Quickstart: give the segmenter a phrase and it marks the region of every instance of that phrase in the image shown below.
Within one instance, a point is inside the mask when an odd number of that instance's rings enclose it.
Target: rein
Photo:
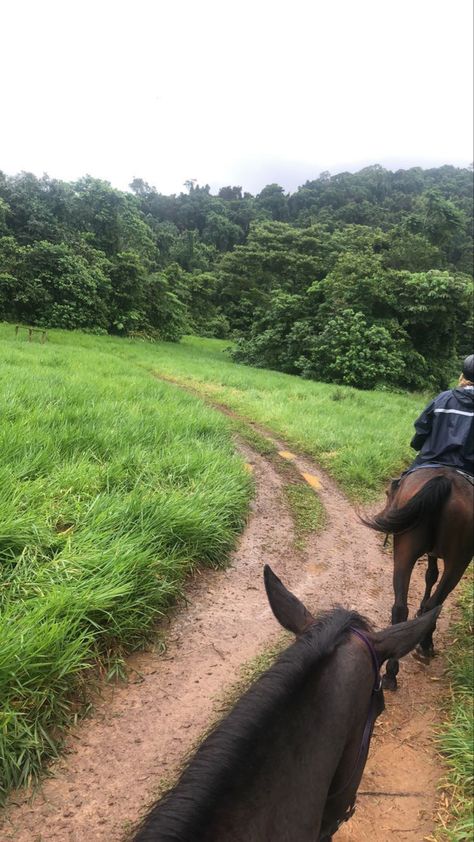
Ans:
[[[351,626],[350,631],[360,639],[365,645],[369,652],[371,659],[374,672],[374,682],[372,690],[368,714],[365,724],[361,742],[354,767],[348,779],[342,787],[337,791],[328,795],[327,801],[335,798],[341,795],[349,787],[367,756],[373,729],[377,713],[378,702],[382,689],[382,678],[380,674],[380,665],[373,645],[369,638],[361,631]],[[350,819],[355,810],[355,796],[354,799],[342,817],[336,821],[330,830],[327,838],[334,834],[341,824]]]

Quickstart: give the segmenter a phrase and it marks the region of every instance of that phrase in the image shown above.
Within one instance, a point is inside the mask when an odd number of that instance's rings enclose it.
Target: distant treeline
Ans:
[[[223,187],[216,196],[190,181],[181,195],[164,196],[139,178],[132,181],[130,194],[88,176],[72,183],[24,173],[11,178],[0,172],[0,319],[51,327],[76,328],[127,335],[134,332],[175,341],[185,332],[238,339],[234,357],[239,360],[313,378],[372,388],[379,385],[413,388],[445,386],[455,370],[460,356],[472,351],[472,216],[472,170],[452,167],[390,171],[373,165],[357,173],[323,174],[288,196],[279,184],[268,185],[255,197],[236,186]]]

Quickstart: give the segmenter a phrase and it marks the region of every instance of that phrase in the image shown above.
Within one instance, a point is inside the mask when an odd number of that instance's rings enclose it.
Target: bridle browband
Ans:
[[[328,793],[327,801],[339,796],[349,787],[360,768],[362,764],[364,764],[368,754],[370,742],[375,721],[380,709],[378,711],[378,703],[382,689],[382,678],[380,674],[380,666],[378,658],[371,640],[360,630],[350,626],[350,631],[362,641],[368,650],[370,655],[374,672],[374,682],[372,690],[368,714],[365,724],[361,742],[354,767],[348,779],[342,787],[334,793]],[[337,830],[341,824],[350,819],[355,810],[356,794],[353,800],[341,818],[336,821],[329,831],[325,838],[329,839]]]

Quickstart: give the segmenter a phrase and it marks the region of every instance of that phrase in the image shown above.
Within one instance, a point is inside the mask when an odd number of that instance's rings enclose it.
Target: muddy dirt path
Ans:
[[[166,652],[144,652],[129,659],[131,683],[106,689],[91,718],[83,722],[68,738],[66,754],[51,770],[52,774],[33,797],[17,792],[0,821],[1,842],[120,842],[154,798],[160,786],[173,775],[187,753],[214,719],[216,701],[240,676],[240,666],[279,640],[280,632],[267,604],[262,581],[262,566],[267,562],[312,609],[327,608],[338,603],[365,613],[378,628],[387,624],[391,602],[391,566],[389,554],[382,551],[380,538],[363,526],[339,489],[309,460],[287,454],[280,458],[303,475],[320,496],[329,516],[325,532],[308,540],[305,552],[294,550],[293,526],[284,501],[282,476],[269,461],[243,445],[239,445],[255,476],[257,491],[247,526],[227,570],[197,574],[186,589],[187,605],[176,610],[164,632]],[[354,818],[337,833],[337,840],[385,842],[395,837],[402,842],[419,842],[433,831],[437,784],[443,771],[432,743],[432,724],[436,723],[442,665],[440,658],[427,668],[409,657],[401,664],[399,693],[386,695],[387,709],[377,724]],[[422,588],[422,569],[414,572],[410,608],[413,616]],[[437,639],[440,646],[449,618],[445,608]],[[288,451],[283,442],[276,442],[280,451]]]

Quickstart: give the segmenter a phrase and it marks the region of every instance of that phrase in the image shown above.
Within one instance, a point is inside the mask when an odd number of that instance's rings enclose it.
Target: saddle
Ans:
[[[448,468],[450,467],[463,477],[474,487],[474,476],[453,466],[445,465],[438,463],[426,463],[412,466],[402,474],[400,478],[392,480],[392,489],[395,490],[398,486],[403,477],[418,470],[430,468]]]
[[[473,486],[474,486],[474,476],[458,469],[456,469],[456,472],[462,476]]]

